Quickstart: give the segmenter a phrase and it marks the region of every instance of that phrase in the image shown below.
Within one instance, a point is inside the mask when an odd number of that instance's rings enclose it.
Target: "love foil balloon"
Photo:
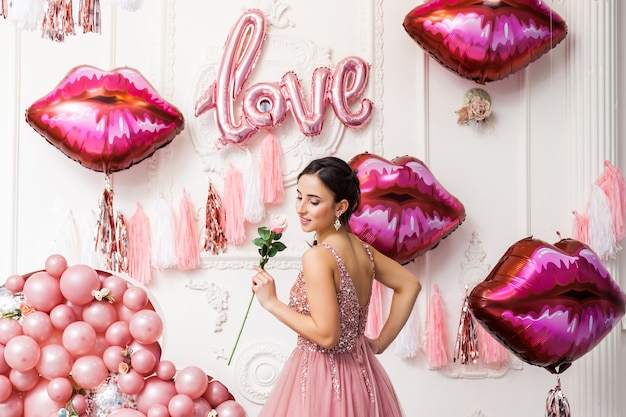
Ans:
[[[152,155],[156,150],[169,144],[184,127],[184,120],[181,112],[163,99],[139,72],[130,68],[120,68],[106,72],[90,66],[80,66],[74,68],[52,92],[38,100],[26,110],[26,121],[50,143],[72,159],[92,170],[108,173],[126,169]]]
[[[352,168],[357,171],[361,189],[361,205],[354,213],[349,222],[352,232],[386,255],[403,264],[407,263],[416,257],[437,246],[440,241],[454,231],[465,220],[465,210],[463,204],[443,188],[423,162],[411,156],[402,156],[389,161],[375,154],[363,153],[354,157],[349,163]]]
[[[539,58],[564,39],[567,34],[567,27],[564,20],[541,0],[431,0],[415,8],[405,16],[403,26],[412,39],[441,64],[465,78],[470,79],[480,84],[502,79],[520,70]]]
[[[469,306],[474,316],[491,334],[525,362],[545,368],[553,373],[560,373],[567,369],[573,361],[584,355],[600,342],[625,314],[626,296],[600,261],[599,257],[586,245],[573,239],[564,239],[552,245],[530,237],[519,241],[509,248],[484,281],[478,284],[469,295]]]

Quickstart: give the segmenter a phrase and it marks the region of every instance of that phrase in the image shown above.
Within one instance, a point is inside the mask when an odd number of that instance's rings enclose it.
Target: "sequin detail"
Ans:
[[[340,386],[336,363],[336,354],[349,354],[353,355],[360,368],[366,388],[372,401],[374,400],[369,373],[363,363],[362,354],[357,346],[359,338],[364,334],[369,306],[369,302],[364,306],[360,306],[355,287],[344,263],[334,248],[327,244],[319,244],[331,251],[337,262],[340,274],[340,287],[337,293],[337,299],[340,311],[340,333],[339,342],[331,349],[322,347],[298,334],[297,347],[305,351],[305,359],[301,373],[301,389],[303,402],[306,394],[306,384],[308,373],[308,352],[319,352],[327,355],[331,372],[331,384],[338,400],[340,396]],[[289,307],[301,314],[310,316],[310,312],[303,271],[300,272],[290,292]],[[363,244],[371,262],[374,267],[373,256],[368,245]],[[372,273],[372,281],[375,277],[375,272]]]

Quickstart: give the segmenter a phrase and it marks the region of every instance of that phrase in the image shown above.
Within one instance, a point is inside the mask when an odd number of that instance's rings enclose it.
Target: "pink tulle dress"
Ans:
[[[337,261],[341,277],[341,283],[337,296],[340,312],[340,338],[338,344],[332,349],[323,348],[299,335],[296,347],[286,362],[280,375],[259,417],[399,417],[403,415],[396,394],[388,376],[365,339],[364,333],[367,317],[368,305],[360,306],[352,280],[347,271],[343,261],[332,247],[325,244],[320,244],[332,252]],[[310,314],[303,273],[301,271],[291,290],[289,307],[303,314]],[[368,246],[364,244],[372,263],[373,258]]]

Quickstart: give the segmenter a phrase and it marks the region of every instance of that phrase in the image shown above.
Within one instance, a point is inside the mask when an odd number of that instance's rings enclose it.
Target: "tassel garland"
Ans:
[[[573,235],[574,239],[586,244],[589,244],[588,227],[589,220],[588,217],[574,210],[573,213],[574,217]]]
[[[72,13],[72,0],[47,0],[46,2],[47,6],[45,10],[42,26],[42,37],[58,42],[63,42],[66,35],[75,35],[74,24]]]
[[[480,345],[480,357],[483,363],[488,364],[497,364],[506,362],[508,358],[508,350],[480,325],[477,326],[478,334],[478,338]]]
[[[113,199],[114,193],[111,187],[109,176],[105,176],[105,186],[99,202],[99,214],[96,227],[96,232],[94,250],[104,254],[109,269],[112,264],[111,260],[113,251],[115,246],[115,235],[116,231],[115,216],[113,205]]]
[[[278,204],[282,201],[284,190],[282,168],[282,153],[277,138],[269,131],[263,140],[262,147],[262,156],[261,160],[263,164],[261,170],[262,185],[265,203],[270,204]]]
[[[417,310],[414,308],[409,318],[396,339],[392,344],[392,351],[398,356],[402,358],[412,358],[419,352],[419,318]]]
[[[625,223],[626,207],[626,187],[622,172],[607,160],[605,163],[605,169],[595,183],[601,188],[608,199],[613,227],[613,232],[616,240],[619,241],[626,236],[626,227]]]
[[[466,286],[466,294],[462,308],[459,324],[455,347],[455,354],[453,360],[455,362],[459,362],[464,365],[477,362],[479,358],[478,341],[476,327],[469,307],[468,294],[468,290]]]
[[[178,220],[176,242],[176,248],[178,263],[178,268],[182,270],[192,270],[198,267],[199,263],[199,256],[198,239],[196,229],[196,219],[185,189],[183,189],[183,194],[180,203],[180,211]]]
[[[588,215],[589,219],[588,228],[589,246],[593,249],[602,260],[607,260],[615,257],[620,248],[616,241],[611,220],[612,218],[610,210],[608,197],[604,193],[600,187],[594,184],[592,187],[588,211]]]
[[[80,0],[78,24],[83,28],[83,33],[94,33],[101,34],[101,25],[100,0]]]
[[[151,280],[151,250],[150,223],[140,203],[137,203],[136,211],[132,217],[129,227],[129,246],[128,251],[129,275],[142,284],[149,284]]]
[[[261,181],[262,175],[256,158],[248,150],[247,155],[246,168],[244,172],[244,192],[245,196],[244,207],[244,216],[247,221],[252,224],[259,223],[265,216],[265,209],[263,195],[261,185]]]
[[[227,240],[224,231],[224,214],[222,208],[222,202],[220,197],[214,189],[212,183],[209,183],[208,195],[206,205],[206,219],[205,228],[202,236],[201,245],[203,251],[210,252],[214,255],[226,251]]]
[[[175,244],[175,224],[171,207],[168,201],[162,195],[158,201],[156,219],[154,223],[154,229],[152,245],[152,265],[160,270],[176,267],[178,262]]]
[[[243,180],[241,172],[231,164],[226,175],[224,187],[224,201],[225,223],[225,232],[227,240],[232,244],[238,245],[244,242],[245,238],[245,232],[243,210]]]
[[[116,272],[127,273],[128,271],[128,235],[126,223],[123,215],[117,210],[115,221],[116,230],[115,235],[115,246],[112,258],[110,262],[110,269]]]
[[[42,0],[23,0],[19,1],[12,1],[10,5],[10,18],[14,23],[18,29],[28,31],[34,31],[41,28],[44,15],[44,6]],[[7,16],[7,0],[2,0],[5,19]]]
[[[546,410],[545,417],[571,417],[569,402],[562,392],[560,378],[557,374],[557,384],[555,388],[550,390],[546,402]]]
[[[382,298],[383,286],[378,280],[372,280],[372,293],[370,297],[370,301],[365,331],[365,336],[372,339],[377,338],[385,321],[382,306]]]
[[[434,369],[440,368],[448,364],[449,360],[447,337],[446,336],[445,311],[439,290],[439,286],[435,284],[434,288],[434,292],[431,299],[427,335],[425,346],[426,355],[430,367]]]

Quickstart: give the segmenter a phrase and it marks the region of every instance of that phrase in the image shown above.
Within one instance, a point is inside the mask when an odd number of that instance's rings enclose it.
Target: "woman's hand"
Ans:
[[[387,346],[383,346],[378,338],[374,339],[371,339],[366,337],[365,339],[375,354],[379,354],[383,353]]]
[[[277,300],[276,289],[274,279],[270,274],[259,266],[255,264],[254,268],[258,273],[252,277],[252,291],[255,293],[258,300],[262,307],[269,311],[270,311],[271,307]]]

